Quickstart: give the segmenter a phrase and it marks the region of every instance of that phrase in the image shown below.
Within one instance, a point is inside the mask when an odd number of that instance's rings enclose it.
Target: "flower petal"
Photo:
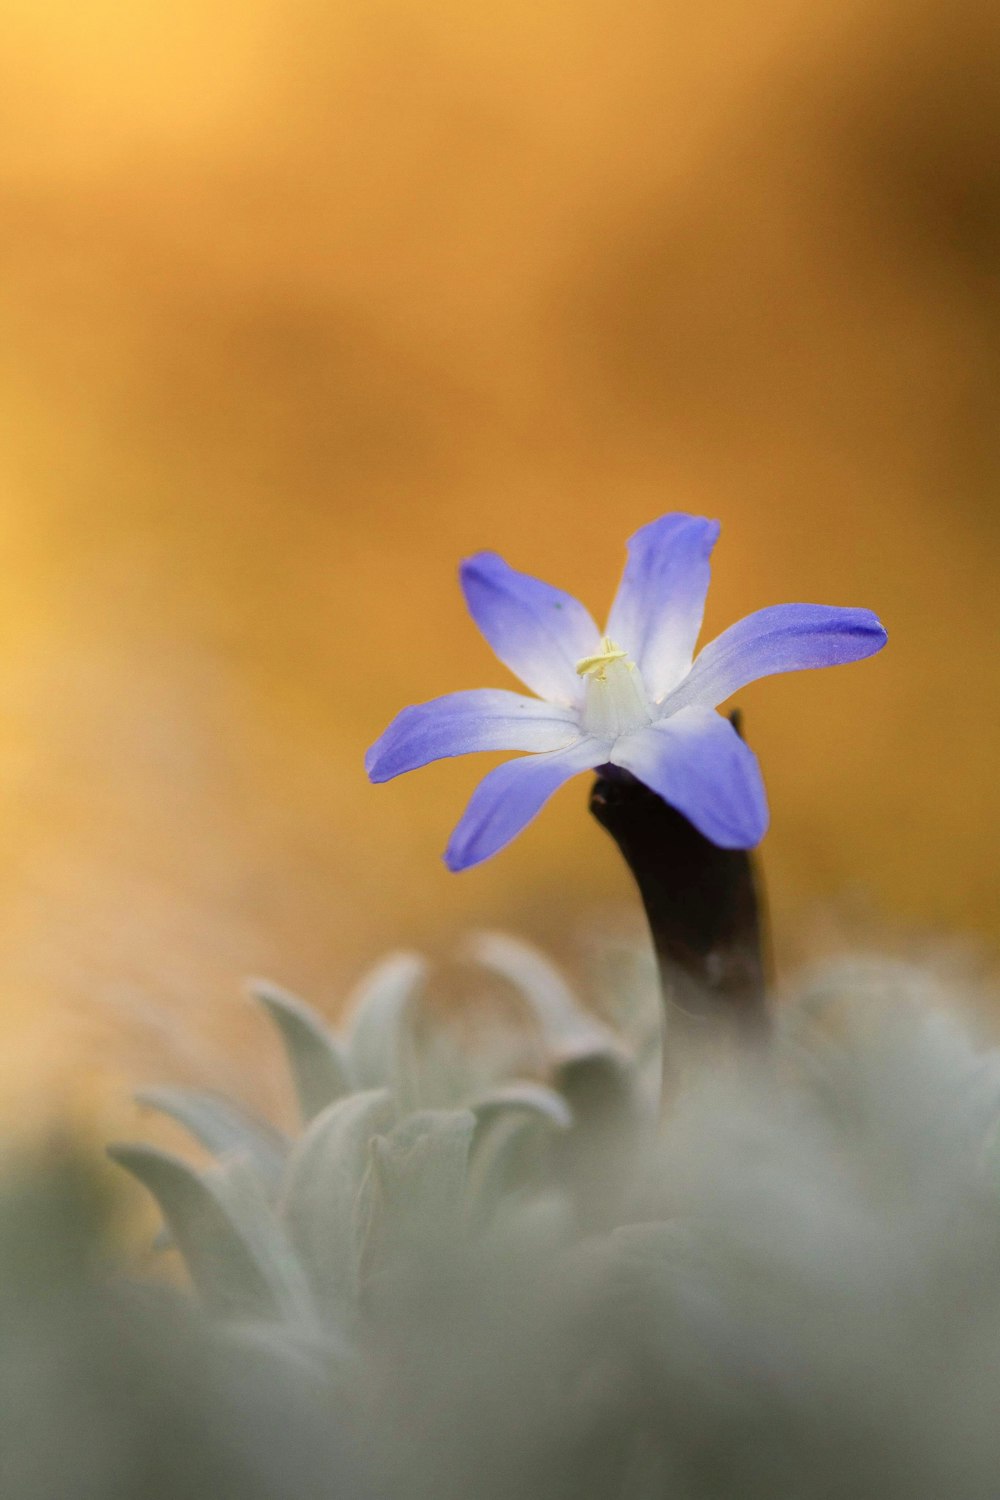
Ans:
[[[496,654],[527,686],[542,697],[566,704],[578,703],[582,696],[582,684],[575,670],[577,661],[598,649],[599,631],[587,609],[570,594],[514,569],[494,552],[481,552],[461,563],[460,581],[471,615]]]
[[[629,771],[689,819],[704,836],[722,848],[750,848],[758,843],[766,831],[769,819],[766,795],[756,756],[741,739],[730,722],[712,710],[692,706],[618,741],[611,755],[612,763]]]
[[[875,654],[886,644],[887,634],[878,618],[869,610],[791,603],[762,609],[736,623],[702,650],[687,677],[668,701],[668,707],[694,703],[708,707],[718,706],[746,684],[772,674],[849,663]]]
[[[582,738],[569,747],[544,754],[530,755],[504,763],[489,773],[478,786],[452,836],[444,856],[445,862],[452,871],[464,870],[492,856],[508,843],[531,821],[551,795],[569,778],[606,760],[606,748],[591,738]]]
[[[608,621],[607,635],[629,652],[640,668],[647,690],[654,701],[662,698],[690,667],[702,622],[710,575],[710,556],[721,529],[718,522],[682,513],[671,513],[645,525],[629,539],[627,564]]]
[[[368,751],[364,765],[372,782],[383,782],[439,759],[477,751],[500,750],[549,751],[566,745],[579,737],[577,714],[572,710],[504,690],[484,689],[453,693],[403,710]]]

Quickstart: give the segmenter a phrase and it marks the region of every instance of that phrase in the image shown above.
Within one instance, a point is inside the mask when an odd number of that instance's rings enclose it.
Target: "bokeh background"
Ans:
[[[819,913],[847,910],[876,929],[957,934],[996,948],[998,787],[1000,68],[998,15],[980,0],[791,0],[606,3],[602,0],[175,0],[170,6],[105,0],[2,0],[0,203],[0,735],[3,1112],[23,1117],[107,1062],[121,1029],[186,1026],[240,1048],[239,977],[263,970],[332,1009],[351,978],[388,945],[445,949],[465,926],[498,925],[560,945],[575,924],[632,902],[611,844],[585,817],[586,782],[575,782],[503,858],[458,879],[438,856],[485,761],[447,764],[377,789],[363,779],[362,751],[403,703],[506,678],[466,618],[454,577],[457,558],[484,545],[606,608],[631,530],[667,508],[693,509],[723,520],[708,632],[763,604],[797,599],[875,607],[890,628],[890,650],[860,667],[761,684],[741,696],[749,736],[763,757],[774,808],[766,859],[780,962],[794,962]]]

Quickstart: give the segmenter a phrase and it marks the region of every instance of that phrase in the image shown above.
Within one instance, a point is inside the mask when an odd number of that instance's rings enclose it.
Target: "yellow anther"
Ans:
[[[601,649],[599,653],[579,659],[575,669],[578,675],[583,676],[594,675],[599,680],[603,681],[606,669],[609,664],[615,661],[627,659],[628,653],[616,645],[609,637],[604,637],[601,643]]]

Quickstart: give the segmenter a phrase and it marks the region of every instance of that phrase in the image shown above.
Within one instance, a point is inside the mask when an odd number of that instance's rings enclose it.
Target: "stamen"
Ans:
[[[599,652],[581,659],[576,665],[576,672],[587,681],[581,721],[586,732],[614,743],[620,736],[649,724],[654,716],[639,669],[626,652],[608,637],[604,637]]]
[[[598,681],[604,681],[608,665],[612,662],[627,659],[627,652],[618,647],[608,636],[602,639],[600,652],[583,658],[577,662],[575,670],[580,677],[594,675]]]

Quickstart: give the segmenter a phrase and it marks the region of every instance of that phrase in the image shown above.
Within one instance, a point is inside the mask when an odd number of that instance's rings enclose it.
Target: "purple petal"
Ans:
[[[766,831],[769,819],[767,801],[757,758],[728,721],[712,710],[690,707],[618,741],[611,762],[628,770],[670,804],[684,814],[706,838],[723,848],[751,848],[759,842]]]
[[[688,676],[668,701],[669,707],[693,704],[716,707],[745,685],[771,674],[843,664],[866,658],[881,650],[887,639],[885,628],[870,610],[791,603],[762,609],[739,621],[702,650]]]
[[[498,750],[547,751],[567,745],[579,736],[576,712],[503,690],[482,689],[454,693],[402,710],[367,753],[365,765],[372,782],[383,782],[439,759],[477,751]]]
[[[653,521],[634,534],[628,544],[628,559],[608,623],[607,634],[633,657],[641,670],[648,693],[656,702],[678,683],[690,666],[702,622],[710,575],[710,556],[720,531],[719,522],[675,512]]]
[[[575,671],[577,661],[596,650],[600,634],[588,611],[570,594],[513,569],[493,552],[481,552],[461,563],[460,580],[470,613],[496,654],[530,689],[545,698],[566,704],[578,703],[582,695],[581,681]]]
[[[504,763],[489,773],[477,787],[450,841],[444,857],[449,869],[456,872],[470,867],[492,856],[513,839],[535,816],[548,799],[567,779],[602,762],[607,752],[596,740],[579,739],[574,745],[545,754],[530,755]]]

